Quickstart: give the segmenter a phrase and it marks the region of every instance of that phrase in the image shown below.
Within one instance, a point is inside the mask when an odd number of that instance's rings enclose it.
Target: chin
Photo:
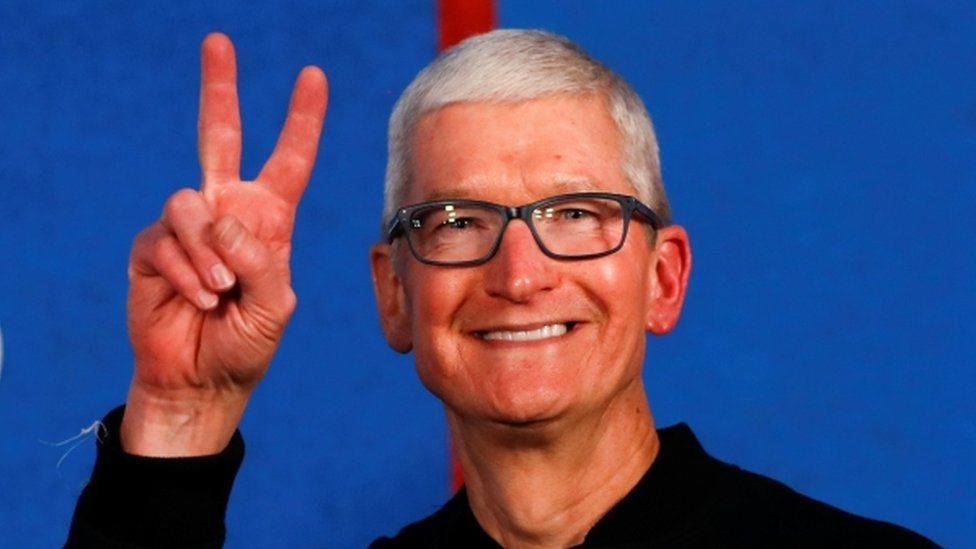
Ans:
[[[555,421],[564,415],[568,406],[564,392],[557,391],[549,387],[540,387],[530,388],[522,387],[515,391],[503,391],[496,387],[491,393],[491,400],[487,403],[486,418],[502,425],[517,426],[537,426]]]
[[[549,423],[566,415],[583,389],[575,384],[580,372],[576,367],[569,369],[562,366],[573,362],[565,360],[540,360],[536,357],[516,357],[507,356],[502,359],[486,360],[482,357],[451,363],[449,367],[436,367],[418,368],[421,380],[428,390],[444,403],[448,410],[467,421],[483,421],[500,425],[527,426]],[[492,363],[492,367],[473,370],[467,365]],[[439,364],[433,361],[423,361],[428,365]]]
[[[532,426],[549,422],[563,415],[566,407],[565,394],[556,391],[549,387],[528,388],[524,386],[516,388],[493,385],[466,391],[444,391],[434,387],[428,386],[432,393],[440,399],[449,411],[469,421],[473,420],[509,426]]]

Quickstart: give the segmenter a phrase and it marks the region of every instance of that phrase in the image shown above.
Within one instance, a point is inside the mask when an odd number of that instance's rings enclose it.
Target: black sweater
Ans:
[[[899,526],[853,515],[797,493],[781,483],[719,461],[708,455],[685,424],[659,430],[661,446],[658,456],[640,482],[593,526],[581,547],[619,548],[658,547],[935,547],[931,541]],[[200,548],[221,546],[225,536],[224,517],[232,484],[245,452],[242,438],[236,433],[228,447],[219,455],[193,458],[145,458],[125,454],[117,442],[122,413],[121,407],[105,417],[109,435],[99,446],[94,472],[78,502],[66,547],[91,547],[128,549],[158,547]],[[376,539],[371,548],[496,548],[500,546],[481,529],[470,508],[464,488],[436,513],[404,528],[393,538]]]

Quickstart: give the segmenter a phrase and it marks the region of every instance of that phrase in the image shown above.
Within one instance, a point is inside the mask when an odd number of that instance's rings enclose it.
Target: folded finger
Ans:
[[[146,230],[137,237],[133,247],[132,266],[137,276],[160,276],[182,297],[202,310],[208,310],[217,306],[219,300],[217,295],[207,290],[203,285],[194,267],[175,236],[158,222]]]
[[[161,221],[165,227],[172,231],[192,263],[199,277],[211,291],[223,291],[232,287],[235,281],[232,272],[222,263],[220,256],[214,251],[211,235],[213,220],[209,206],[201,193],[190,189],[184,189],[175,193],[167,200]]]
[[[294,309],[295,297],[291,289],[287,265],[283,266],[276,264],[269,249],[233,216],[224,216],[214,224],[213,233],[216,247],[222,258],[236,275],[241,292],[241,305],[246,308],[259,308],[267,318],[283,325]]]

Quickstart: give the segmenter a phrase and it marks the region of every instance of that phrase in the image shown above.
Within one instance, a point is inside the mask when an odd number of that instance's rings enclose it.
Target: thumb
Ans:
[[[245,308],[257,307],[272,320],[285,323],[294,309],[296,298],[290,286],[286,265],[284,271],[275,265],[270,251],[264,243],[253,235],[237,218],[231,215],[225,215],[213,225],[213,241],[219,255],[236,276],[241,293],[241,306]]]

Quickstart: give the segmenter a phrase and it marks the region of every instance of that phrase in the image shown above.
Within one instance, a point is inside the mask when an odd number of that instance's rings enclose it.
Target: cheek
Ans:
[[[455,363],[458,342],[456,325],[457,321],[457,313],[471,293],[473,281],[463,273],[447,269],[434,269],[416,268],[407,284],[407,308],[411,321],[415,358],[422,380],[427,384],[435,382],[429,377],[449,375],[456,368]]]
[[[611,256],[603,262],[590,271],[592,276],[588,278],[587,289],[592,301],[598,304],[605,316],[608,325],[620,330],[628,326],[636,326],[639,331],[643,330],[644,318],[648,304],[651,281],[649,275],[650,269],[643,267],[648,264],[649,259],[646,253],[624,253],[630,251],[626,248]]]
[[[455,321],[456,313],[463,303],[466,295],[470,292],[470,283],[465,276],[459,276],[445,269],[439,271],[430,269],[416,269],[416,272],[408,282],[407,300],[409,313],[412,319],[415,334],[422,338],[429,337],[432,331],[451,326]]]
[[[627,370],[639,371],[642,365],[645,347],[645,327],[651,281],[649,275],[650,269],[643,268],[649,260],[646,253],[624,253],[631,250],[625,249],[605,259],[614,259],[603,263],[591,270],[586,286],[590,301],[598,306],[603,320],[598,327],[598,343],[593,349],[590,360],[601,364],[600,368],[586,370],[589,374],[595,376],[589,383],[603,384],[628,377],[627,375],[611,375],[611,370],[618,374]]]

